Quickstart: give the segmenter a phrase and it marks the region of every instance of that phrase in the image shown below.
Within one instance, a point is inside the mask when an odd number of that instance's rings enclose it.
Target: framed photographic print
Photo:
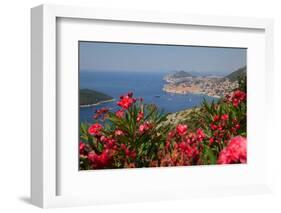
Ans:
[[[247,163],[246,141],[247,133],[246,77],[247,73],[246,58],[247,48],[215,47],[124,43],[79,41],[79,111],[80,119],[79,170],[126,168],[160,167],[204,165],[239,163]],[[185,71],[188,67],[192,71]]]
[[[66,206],[124,202],[136,202],[146,200],[160,200],[204,196],[261,193],[270,191],[269,155],[264,151],[270,142],[270,133],[272,96],[271,96],[273,72],[272,61],[272,20],[265,19],[205,16],[194,16],[182,14],[166,14],[132,11],[104,10],[89,8],[44,5],[32,9],[32,164],[31,197],[34,204],[43,207]],[[262,122],[255,122],[257,114]]]

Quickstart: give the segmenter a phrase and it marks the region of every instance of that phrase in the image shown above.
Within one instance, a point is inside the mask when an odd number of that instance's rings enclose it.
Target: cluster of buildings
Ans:
[[[167,82],[166,83],[163,88],[163,90],[170,93],[185,94],[191,93],[196,94],[204,94],[210,96],[219,98],[224,96],[228,93],[239,86],[237,81],[232,82],[228,79],[226,78],[212,77],[195,77],[175,78],[173,79],[170,75],[169,78],[163,79]]]

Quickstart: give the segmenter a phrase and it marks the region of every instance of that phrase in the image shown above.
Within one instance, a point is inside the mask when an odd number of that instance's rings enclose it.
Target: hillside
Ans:
[[[171,73],[171,77],[178,78],[188,77],[192,77],[192,74],[188,72],[184,71],[178,71],[176,72],[172,74]]]
[[[80,99],[79,97],[80,106],[83,105],[88,105],[97,104],[101,102],[113,100],[113,97],[112,97],[101,92],[95,91],[96,90],[84,89],[80,89]]]
[[[166,75],[165,75],[163,79],[167,82],[172,83],[179,83],[186,80],[187,79],[192,78],[193,76],[190,72],[182,71],[178,71],[170,73]]]
[[[246,72],[247,68],[246,66],[244,67],[243,67],[233,72],[226,76],[224,77],[226,78],[233,82],[234,81],[236,81],[240,79],[238,78],[244,77],[246,76]]]

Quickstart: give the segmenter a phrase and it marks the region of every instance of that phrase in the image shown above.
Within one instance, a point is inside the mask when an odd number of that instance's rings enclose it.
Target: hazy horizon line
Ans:
[[[244,66],[239,66],[239,67],[233,70],[229,71],[230,70],[222,71],[217,71],[213,70],[207,71],[189,70],[183,69],[163,70],[147,70],[149,69],[141,70],[133,70],[135,71],[130,70],[108,69],[79,69],[79,72],[128,72],[132,73],[149,72],[158,72],[167,73],[181,71],[189,72],[200,73],[214,73],[218,74],[219,73],[226,74],[231,73],[238,70],[238,69],[243,68],[248,66],[246,65],[242,65]]]

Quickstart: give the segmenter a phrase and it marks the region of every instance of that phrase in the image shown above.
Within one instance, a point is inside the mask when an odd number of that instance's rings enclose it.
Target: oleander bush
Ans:
[[[156,105],[145,104],[143,98],[134,98],[131,92],[120,97],[118,104],[119,108],[117,112],[111,112],[108,108],[103,108],[97,111],[93,117],[93,124],[81,123],[80,128],[79,160],[81,170],[98,169],[129,168],[179,166],[242,163],[247,163],[246,130],[246,85],[245,81],[240,81],[239,87],[218,101],[210,103],[203,101],[202,105],[193,110],[184,118],[176,123],[170,123],[166,121],[169,115],[158,109]]]

